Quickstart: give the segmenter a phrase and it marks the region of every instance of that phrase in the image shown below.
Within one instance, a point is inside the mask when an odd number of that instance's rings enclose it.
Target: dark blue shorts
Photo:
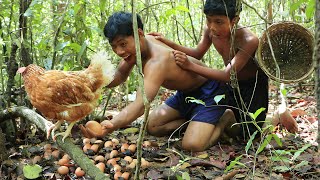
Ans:
[[[215,96],[220,95],[224,95],[225,91],[223,83],[217,82],[219,81],[207,80],[203,85],[196,89],[191,92],[186,93],[179,91],[175,92],[177,93],[165,101],[167,105],[179,111],[182,118],[189,120],[203,122],[212,124],[216,124],[225,111],[227,109],[223,106],[215,106],[217,105],[214,99]],[[206,106],[199,104],[186,101],[186,97],[193,97],[204,102]],[[222,104],[223,100],[218,103]]]

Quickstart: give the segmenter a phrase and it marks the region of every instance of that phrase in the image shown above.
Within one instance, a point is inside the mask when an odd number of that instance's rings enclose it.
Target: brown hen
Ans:
[[[31,64],[26,67],[19,68],[18,72],[21,73],[24,81],[25,89],[32,104],[38,110],[49,120],[58,121],[47,133],[48,138],[52,129],[51,135],[54,140],[59,135],[63,135],[63,140],[70,135],[73,125],[78,121],[82,119],[92,112],[94,108],[98,105],[98,100],[102,91],[102,88],[107,85],[113,80],[114,74],[114,67],[108,56],[105,52],[100,52],[92,56],[90,67],[81,71],[74,71],[46,70],[36,65]],[[66,131],[58,134],[54,135],[54,131],[57,130],[64,121],[66,121],[70,123]]]

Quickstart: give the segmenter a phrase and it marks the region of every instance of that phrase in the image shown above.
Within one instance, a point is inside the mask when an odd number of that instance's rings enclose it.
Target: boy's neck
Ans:
[[[142,39],[141,48],[141,57],[143,61],[147,61],[146,60],[150,59],[151,56],[150,47],[148,40],[145,38]]]

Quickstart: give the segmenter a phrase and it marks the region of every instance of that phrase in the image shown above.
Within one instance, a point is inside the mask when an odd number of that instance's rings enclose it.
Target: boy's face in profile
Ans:
[[[134,40],[133,36],[127,36],[119,35],[114,38],[114,39],[110,44],[112,48],[113,51],[120,57],[124,60],[128,62],[130,61],[134,61],[135,59],[136,53]]]
[[[234,24],[235,20],[235,17],[231,22],[230,20],[227,16],[223,15],[206,15],[206,20],[207,26],[210,31],[211,32],[213,37],[221,39],[228,38],[230,37],[230,31],[232,28]]]

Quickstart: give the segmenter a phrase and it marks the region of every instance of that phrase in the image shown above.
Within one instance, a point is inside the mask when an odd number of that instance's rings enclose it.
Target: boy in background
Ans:
[[[255,120],[261,128],[265,120],[268,109],[268,78],[263,71],[259,68],[255,62],[255,53],[259,43],[258,37],[246,27],[236,26],[239,19],[237,15],[237,4],[236,0],[206,0],[204,7],[204,12],[206,16],[206,24],[203,31],[201,39],[196,48],[190,48],[179,45],[163,37],[162,33],[149,33],[156,38],[177,51],[174,51],[175,60],[177,65],[184,69],[200,75],[209,79],[228,83],[226,93],[227,105],[231,106],[236,119],[239,123],[253,120],[247,112],[255,113],[259,108],[266,108]],[[225,69],[220,70],[198,65],[198,64],[188,60],[186,55],[191,56],[197,59],[201,59],[208,50],[211,45],[213,45],[224,61]],[[252,123],[243,123],[242,133],[245,139],[257,129]]]

